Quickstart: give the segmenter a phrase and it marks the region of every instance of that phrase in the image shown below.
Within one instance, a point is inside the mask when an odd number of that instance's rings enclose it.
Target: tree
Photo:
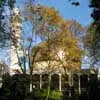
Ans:
[[[47,68],[43,68],[46,69],[47,69],[49,74],[52,73],[52,70],[55,71],[55,69],[60,68],[64,69],[65,75],[69,72],[76,69],[80,69],[81,63],[81,51],[78,46],[77,43],[77,39],[73,36],[71,31],[70,28],[69,22],[66,21],[62,19],[62,18],[54,8],[50,8],[39,5],[40,6],[28,6],[30,11],[32,15],[32,16],[28,16],[28,19],[32,21],[33,23],[33,28],[35,29],[35,33],[39,36],[42,41],[43,42],[36,46],[40,48],[39,53],[38,51],[37,56],[35,62],[37,63],[41,61],[41,65],[43,69],[42,63],[43,61],[47,62]],[[49,80],[48,89],[48,94],[49,96],[50,86],[50,82]],[[32,19],[34,18],[33,16],[35,16],[35,20]],[[47,97],[48,99],[48,96]]]
[[[8,67],[5,63],[1,61],[0,64],[0,76],[1,76],[6,73],[8,72]]]
[[[98,64],[98,63],[100,60],[100,49],[99,51],[100,47],[100,37],[99,39],[100,35],[100,2],[97,0],[90,0],[90,8],[94,8],[93,9],[91,16],[93,19],[93,21],[90,25],[88,29],[88,33],[85,39],[86,39],[86,45],[88,48],[90,52],[90,56],[94,59],[91,59],[94,61],[90,61],[93,63],[91,63],[91,67],[93,67]]]
[[[12,10],[14,6],[15,0],[0,0],[0,47],[3,47],[8,46],[8,42],[10,39],[10,31],[9,26],[11,14]]]
[[[16,73],[20,73],[27,74],[27,72],[30,76],[30,84],[32,84],[32,77],[34,65],[34,61],[37,53],[39,49],[40,48],[34,48],[34,53],[31,53],[33,46],[35,45],[34,34],[33,29],[29,34],[27,34],[24,24],[24,22],[27,23],[28,23],[28,22],[24,20],[24,18],[20,12],[18,8],[14,8],[13,10],[13,14],[12,14],[10,23],[11,33],[11,48],[12,50],[10,51],[14,51],[10,54],[11,58],[11,62],[12,61],[15,59],[17,59],[14,61],[17,61],[13,64],[17,64],[20,69],[14,71],[18,72]],[[12,58],[13,54],[12,56],[13,53],[16,55],[14,56],[15,58]],[[30,35],[28,36],[26,35]],[[28,66],[28,70],[27,68]],[[32,86],[31,88],[33,88]],[[14,69],[14,66],[13,67]]]
[[[38,18],[42,18],[40,19],[42,20],[38,19],[37,20],[35,23],[36,26],[37,24],[37,27],[36,34],[39,35],[42,41],[45,41],[45,45],[49,47],[50,47],[50,49],[54,48],[52,49],[57,50],[57,48],[59,48],[63,50],[64,48],[64,50],[66,51],[63,51],[68,53],[69,51],[70,55],[69,56],[70,56],[72,60],[72,58],[75,54],[78,56],[74,58],[76,58],[79,56],[76,54],[77,49],[79,52],[80,50],[77,45],[77,40],[72,34],[70,28],[69,30],[70,26],[68,25],[69,23],[61,18],[57,12],[57,11],[52,8],[42,7],[44,6],[40,6],[34,7],[35,6],[31,7],[33,9],[31,9],[34,16],[34,8],[37,12],[38,16]],[[53,46],[56,45],[56,47]],[[48,52],[43,52],[46,53]],[[80,58],[80,53],[79,55]],[[67,55],[66,58],[68,55],[66,54]],[[80,67],[80,64],[79,65]]]
[[[12,14],[10,23],[11,33],[11,54],[10,55],[11,59],[11,63],[12,63],[13,59],[14,59],[18,60],[13,64],[17,63],[18,63],[18,64],[20,67],[22,72],[25,73],[26,73],[26,69],[25,71],[26,67],[25,65],[24,67],[22,66],[24,62],[21,61],[21,57],[23,56],[23,52],[21,52],[21,39],[20,41],[21,37],[20,39],[21,33],[22,23],[23,21],[20,13],[18,9],[19,8],[14,8],[13,10],[13,14]],[[15,56],[15,58],[13,58],[11,57]],[[12,55],[13,52],[15,55]],[[13,65],[9,65],[11,66]]]
[[[32,31],[29,37],[25,36],[22,35],[24,35],[25,30],[21,28],[19,25],[17,27],[16,25],[21,23],[21,25],[23,21],[20,21],[20,15],[12,16],[11,24],[12,36],[12,42],[14,47],[15,47],[18,59],[19,66],[20,66],[23,72],[27,62],[28,64],[28,65],[30,73],[29,72],[31,81],[32,83],[32,77],[33,71],[36,65],[37,61],[47,61],[48,65],[47,64],[47,69],[49,73],[53,73],[51,69],[57,69],[57,66],[61,67],[65,72],[67,74],[68,71],[71,71],[75,69],[80,69],[81,61],[81,51],[78,46],[77,43],[77,39],[73,36],[71,31],[70,29],[69,22],[68,22],[64,20],[63,19],[54,8],[51,8],[45,7],[41,5],[35,6],[31,5],[26,7],[28,7],[29,14],[24,18],[28,20],[24,20],[32,25]],[[17,51],[18,46],[20,46],[20,49],[22,50],[24,59],[21,63],[20,61],[20,58]],[[36,46],[36,42],[34,39],[36,36],[41,39],[43,46],[41,44]],[[20,37],[16,36],[19,35],[14,33],[18,33],[16,32],[20,31],[20,27],[21,29],[21,36],[23,36],[24,37]],[[49,80],[48,90],[50,89],[50,82]],[[62,57],[63,56],[62,59],[59,55],[59,51]],[[52,64],[52,61],[56,61],[56,63]],[[19,38],[20,38],[21,41],[19,42],[18,41]],[[48,96],[49,95],[49,91],[48,91]],[[65,54],[62,55],[62,52],[63,53]],[[21,44],[19,45],[18,43],[19,43]],[[40,53],[40,57],[39,55]],[[27,11],[26,12],[27,14]],[[42,52],[43,51],[45,52]],[[25,64],[22,64],[23,63]]]

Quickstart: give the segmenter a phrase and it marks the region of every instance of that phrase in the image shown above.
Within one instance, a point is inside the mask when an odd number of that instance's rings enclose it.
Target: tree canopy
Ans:
[[[33,28],[36,30],[36,35],[40,36],[42,43],[41,43],[36,47],[40,47],[39,56],[38,54],[36,55],[41,57],[37,57],[39,61],[39,58],[42,58],[42,60],[46,60],[47,62],[48,58],[50,60],[55,60],[61,62],[61,63],[65,69],[80,69],[81,63],[81,54],[82,52],[78,46],[78,41],[73,35],[70,29],[71,24],[70,21],[68,21],[64,20],[54,8],[51,8],[39,5],[40,6],[32,6],[29,8],[31,13],[32,13],[32,16],[28,16],[28,19],[32,21],[33,21]],[[64,52],[64,56],[62,60],[59,56],[59,51]],[[34,18],[37,18],[34,24]],[[34,26],[35,23],[36,26]]]
[[[93,61],[94,60],[91,66],[92,66],[92,67],[100,61],[100,1],[98,0],[90,0],[90,8],[93,8],[93,12],[92,10],[91,17],[93,18],[93,22],[89,25],[87,37],[86,35],[87,40],[86,38],[87,44],[86,42],[88,49],[89,47],[91,57],[93,57]]]
[[[10,34],[11,36],[10,31],[9,25],[10,23],[11,12],[14,6],[15,0],[0,0],[0,47],[3,47],[8,46],[8,42],[10,39]]]

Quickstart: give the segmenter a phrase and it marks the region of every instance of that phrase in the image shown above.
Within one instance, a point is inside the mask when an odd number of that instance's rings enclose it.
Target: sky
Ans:
[[[76,7],[70,4],[72,3],[68,1],[70,0],[35,0],[36,3],[44,5],[44,6],[53,7],[57,10],[58,10],[58,11],[63,18],[66,19],[72,20],[72,19],[77,21],[84,26],[87,26],[92,20],[91,16],[90,18],[91,13],[91,9],[87,6],[89,6],[89,0],[76,0],[74,1],[79,1],[80,3],[80,5]],[[17,5],[21,7],[22,8],[21,6],[23,5],[23,1],[26,1],[24,0],[17,0]]]
[[[70,20],[74,19],[84,26],[87,26],[91,21],[91,16],[90,18],[91,10],[88,6],[89,4],[89,0],[79,0],[80,4],[80,6],[74,7],[76,6],[72,6],[70,2],[67,2],[70,0],[38,0],[37,2],[41,4],[46,5],[50,7],[55,7],[59,12],[61,16],[65,19],[70,19]]]

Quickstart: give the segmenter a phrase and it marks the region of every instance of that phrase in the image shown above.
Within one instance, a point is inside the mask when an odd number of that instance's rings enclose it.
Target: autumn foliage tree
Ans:
[[[36,33],[35,34],[40,37],[42,42],[44,41],[46,46],[44,47],[47,48],[48,48],[46,52],[43,50],[44,53],[42,53],[47,56],[41,57],[45,58],[48,57],[48,56],[46,55],[50,55],[49,56],[49,58],[46,59],[49,59],[53,59],[57,60],[59,59],[60,61],[61,63],[61,58],[60,60],[58,54],[59,51],[63,51],[64,53],[64,61],[65,59],[64,63],[65,65],[63,65],[64,69],[71,69],[75,68],[76,69],[80,69],[81,63],[81,51],[78,46],[77,43],[78,42],[76,38],[73,36],[71,31],[70,28],[69,22],[68,22],[62,18],[59,14],[54,8],[50,8],[39,5],[40,6],[33,6],[29,7],[30,11],[32,14],[32,16],[28,16],[29,20],[33,21],[33,28],[34,28]],[[50,57],[51,54],[55,55]],[[35,18],[35,20],[32,19]],[[47,53],[48,53],[48,54],[44,54]],[[66,61],[66,64],[65,63]]]
[[[72,77],[72,72],[76,70],[79,70],[81,66],[81,56],[82,52],[78,46],[78,40],[74,37],[70,28],[71,24],[70,21],[68,21],[64,20],[54,8],[49,8],[44,6],[38,5],[39,6],[31,5],[33,6],[28,6],[28,10],[29,10],[31,14],[29,15],[32,15],[25,18],[28,19],[32,22],[32,23],[35,34],[41,39],[41,43],[38,45],[36,46],[40,48],[39,52],[38,52],[36,57],[35,62],[42,61],[41,64],[42,70],[43,68],[43,64],[42,63],[43,61],[47,62],[47,67],[43,69],[45,70],[47,69],[47,71],[49,74],[56,71],[57,70],[64,70],[62,71],[66,74],[65,75],[69,73],[71,79]],[[48,94],[49,96],[50,85],[50,81],[49,79],[48,90]],[[71,85],[71,82],[68,83]],[[34,50],[33,51],[34,53]]]
[[[32,83],[32,76],[34,69],[36,66],[37,60],[39,61],[43,61],[48,62],[48,64],[47,68],[49,73],[53,72],[51,70],[51,69],[55,71],[55,67],[56,69],[60,68],[64,71],[66,75],[68,72],[72,72],[74,70],[80,69],[81,65],[81,53],[82,53],[79,47],[78,46],[78,41],[73,35],[70,29],[70,24],[59,15],[58,11],[57,11],[53,8],[46,7],[41,5],[27,5],[25,12],[30,14],[28,14],[24,15],[25,19],[24,21],[30,21],[30,22],[32,26],[32,32],[30,36],[31,37],[24,37],[26,38],[25,40],[21,40],[20,45],[21,46],[20,49],[22,49],[23,53],[23,58],[25,58],[22,63],[28,63],[29,71],[30,71],[31,81],[30,83]],[[34,45],[35,42],[34,37],[40,38],[41,41],[40,45]],[[12,40],[17,51],[17,38],[16,36],[12,38]],[[26,66],[21,65],[21,63],[19,59],[19,64],[23,72]],[[15,18],[16,20],[14,21],[18,22],[21,21],[17,18],[19,17],[13,16],[12,19]],[[15,24],[13,19],[13,23],[11,23],[11,27],[14,28],[13,25],[17,25]],[[50,82],[49,80],[48,90],[50,89]],[[52,65],[52,62],[56,61],[55,65]],[[14,32],[13,29],[12,32],[15,36],[15,29]],[[21,27],[18,27],[18,31],[19,29]],[[48,96],[49,95],[49,91],[48,91]],[[23,34],[22,30],[21,33],[22,34]],[[24,31],[25,33],[25,28]],[[27,39],[27,44],[26,42]],[[21,37],[20,39],[22,39]],[[12,35],[13,37],[13,34]],[[41,45],[42,44],[44,45]]]

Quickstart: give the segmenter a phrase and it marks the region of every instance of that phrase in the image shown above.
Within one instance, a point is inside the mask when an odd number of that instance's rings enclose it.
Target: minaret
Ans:
[[[13,14],[11,18],[11,25],[10,23],[11,31],[11,41],[10,56],[10,70],[9,70],[11,75],[14,74],[15,74],[16,70],[20,72],[21,72],[21,68],[19,62],[20,58],[23,57],[23,54],[21,50],[20,41],[21,43],[20,38],[21,34],[22,20],[19,9],[18,8],[14,8],[13,10]]]

